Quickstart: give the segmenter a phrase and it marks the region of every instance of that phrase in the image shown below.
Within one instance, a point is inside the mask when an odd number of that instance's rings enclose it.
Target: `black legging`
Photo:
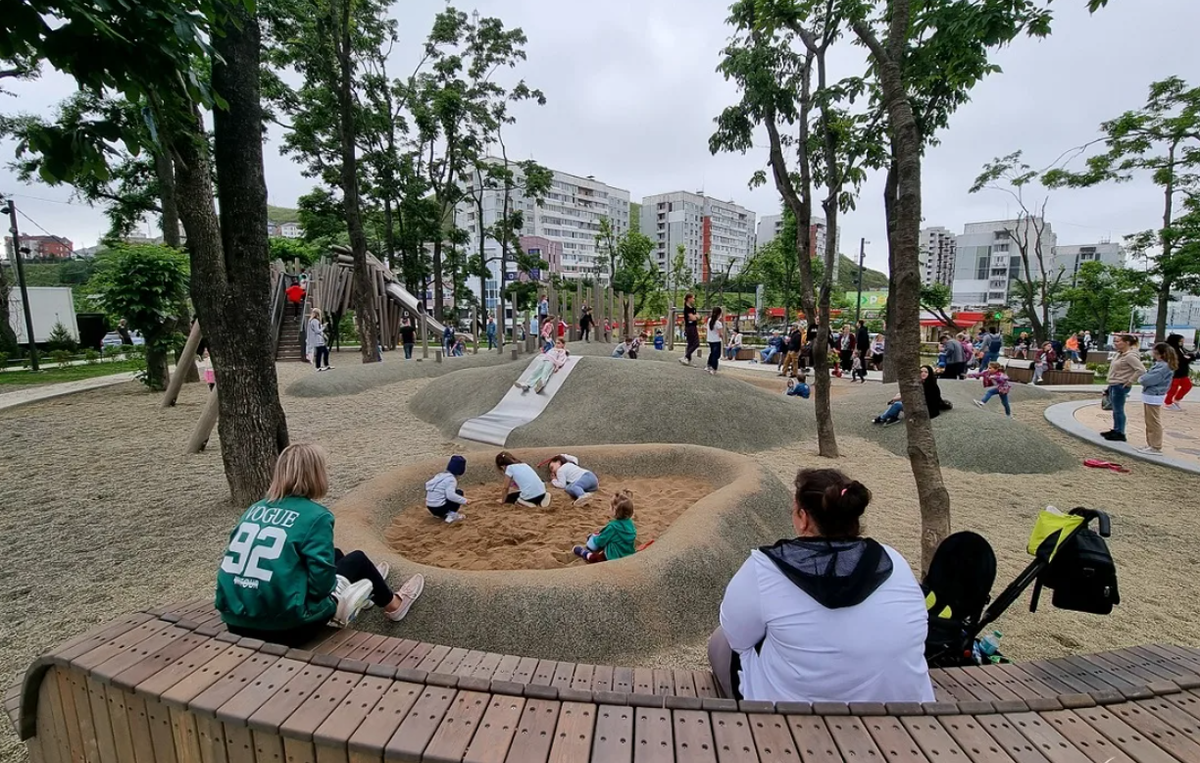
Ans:
[[[372,600],[377,606],[385,607],[392,602],[394,594],[375,566],[364,552],[357,550],[345,555],[336,547],[334,553],[336,574],[346,578],[352,583],[367,579],[372,583]],[[304,624],[291,629],[277,630],[247,628],[230,625],[227,629],[233,634],[262,640],[287,646],[298,647],[312,640],[325,626],[325,621]]]
[[[708,342],[709,348],[709,354],[707,364],[713,371],[718,370],[718,365],[721,352],[722,342]]]
[[[852,361],[853,351],[849,349],[843,349],[839,351],[840,361],[840,366],[843,371],[850,371],[852,367]]]
[[[329,347],[326,345],[321,345],[314,348],[314,364],[317,369],[322,368],[322,360],[324,363],[324,367],[329,367]]]
[[[693,354],[700,348],[700,342],[698,332],[698,327],[695,325],[689,325],[685,327],[686,347],[686,351],[685,358],[690,362]]]

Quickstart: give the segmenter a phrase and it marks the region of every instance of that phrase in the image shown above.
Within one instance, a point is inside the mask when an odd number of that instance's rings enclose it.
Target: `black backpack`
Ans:
[[[1061,545],[1037,579],[1032,596],[1031,610],[1035,612],[1042,585],[1053,590],[1052,604],[1057,608],[1107,616],[1120,601],[1115,564],[1106,543],[1098,533],[1085,526],[1080,528]],[[1048,536],[1039,549],[1039,555],[1051,552],[1058,540],[1058,532]]]

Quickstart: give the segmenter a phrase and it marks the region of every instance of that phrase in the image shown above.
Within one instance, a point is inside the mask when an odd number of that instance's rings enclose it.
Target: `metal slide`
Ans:
[[[517,428],[533,421],[543,412],[566,380],[580,358],[572,356],[558,372],[552,375],[541,393],[525,392],[515,387],[510,390],[495,408],[484,415],[464,422],[459,431],[458,437],[504,447],[511,432]],[[540,354],[530,362],[529,368],[541,360]]]
[[[425,320],[429,337],[435,339],[440,343],[444,330],[444,325],[433,317],[430,313],[419,310],[419,303],[416,297],[397,282],[393,280],[386,283],[385,290],[388,296],[401,305],[410,316],[420,316]],[[456,334],[464,337],[466,341],[473,341],[473,336],[456,330]]]

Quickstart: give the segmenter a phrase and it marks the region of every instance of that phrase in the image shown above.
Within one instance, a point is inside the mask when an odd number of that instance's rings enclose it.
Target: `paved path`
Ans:
[[[116,385],[136,378],[136,372],[125,372],[68,382],[42,385],[0,394],[0,410],[6,409],[80,392]]]
[[[1164,432],[1163,455],[1155,456],[1138,453],[1136,448],[1145,446],[1145,425],[1140,390],[1135,388],[1126,404],[1127,424],[1126,428],[1127,442],[1112,442],[1101,437],[1100,433],[1112,429],[1111,412],[1102,410],[1098,396],[1093,400],[1064,402],[1049,406],[1044,413],[1048,421],[1063,430],[1098,447],[1120,454],[1120,459],[1104,456],[1105,460],[1113,460],[1118,463],[1128,459],[1137,459],[1166,465],[1178,469],[1200,474],[1200,402],[1184,402],[1182,411],[1161,410]]]

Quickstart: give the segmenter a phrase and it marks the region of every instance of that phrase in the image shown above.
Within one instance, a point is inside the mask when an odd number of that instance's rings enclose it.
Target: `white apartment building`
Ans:
[[[771,242],[781,233],[783,222],[783,214],[762,216],[758,221],[756,235],[756,247],[760,248]]]
[[[1083,263],[1094,261],[1113,267],[1125,267],[1127,254],[1125,248],[1119,244],[1105,241],[1093,244],[1058,246],[1055,251],[1053,263],[1054,269],[1064,271],[1063,282],[1070,282]]]
[[[1011,284],[1022,277],[1022,263],[1018,242],[1027,242],[1027,250],[1033,267],[1037,243],[1040,237],[1040,250],[1048,268],[1053,266],[1057,240],[1050,224],[1036,217],[1015,220],[969,223],[964,226],[964,233],[956,237],[954,275],[952,283],[952,305],[956,307],[977,307],[1008,304],[1011,291]]]
[[[520,233],[524,236],[538,236],[561,247],[561,258],[550,270],[566,278],[578,278],[593,275],[602,264],[597,257],[596,235],[600,232],[600,218],[608,218],[616,236],[620,236],[629,230],[630,191],[609,186],[591,176],[583,177],[553,169],[552,185],[540,206],[518,190],[513,192],[510,205],[523,213],[524,224]],[[480,225],[475,197],[482,183],[477,173],[467,177],[462,184],[467,197],[456,208],[456,225],[469,233],[468,252],[478,253]],[[516,263],[510,260],[505,275],[500,273],[500,246],[491,236],[485,238],[484,247],[491,276],[487,281],[484,303],[490,311],[497,305],[501,284],[516,278]],[[482,190],[482,222],[484,231],[495,224],[503,212],[504,190],[484,186]],[[521,189],[524,182],[518,166],[511,162],[516,173],[516,186]],[[468,279],[468,286],[478,295],[478,278]],[[501,163],[499,158],[488,158],[490,162]]]
[[[923,228],[920,232],[920,260],[923,285],[931,285],[937,283],[952,286],[954,278],[956,247],[956,237],[949,229],[940,226]]]
[[[654,252],[658,266],[665,272],[672,266],[678,245],[685,247],[685,263],[697,280],[706,282],[712,274],[738,273],[755,249],[755,213],[732,202],[723,202],[699,193],[677,191],[645,197],[642,202],[640,226],[642,234],[648,236],[655,245]]]
[[[827,250],[826,234],[828,225],[823,217],[813,217],[809,233],[810,250],[814,258],[823,261]],[[778,237],[782,230],[783,220],[783,215],[771,215],[760,218],[757,229],[756,247],[761,248]],[[840,258],[835,258],[833,278],[837,277],[840,266]],[[839,229],[837,236],[840,250],[841,229]]]

